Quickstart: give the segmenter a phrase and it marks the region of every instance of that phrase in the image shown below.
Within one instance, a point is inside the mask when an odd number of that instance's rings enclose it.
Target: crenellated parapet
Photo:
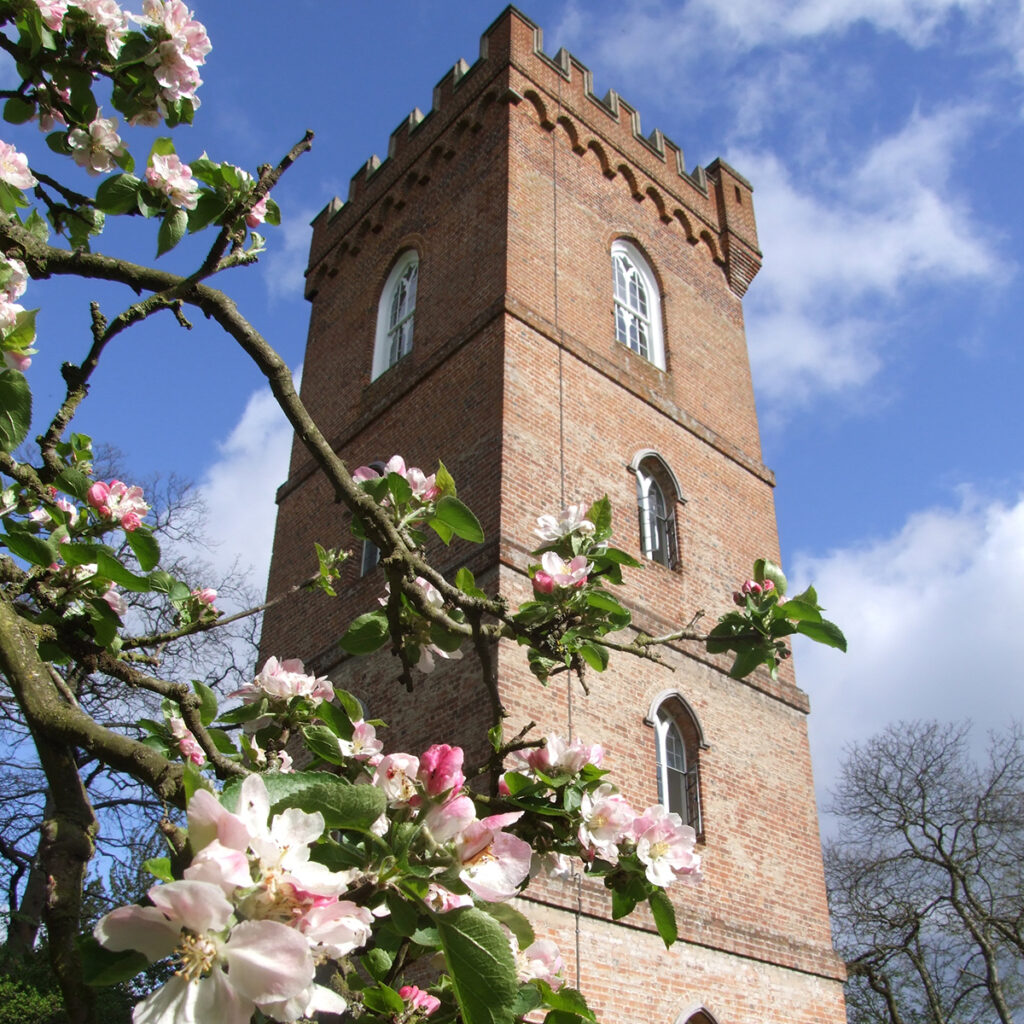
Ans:
[[[594,91],[592,71],[563,47],[552,57],[544,52],[542,28],[510,5],[481,36],[480,57],[471,65],[460,59],[435,86],[429,113],[414,109],[392,132],[384,160],[373,154],[352,177],[346,202],[335,198],[315,219],[306,295],[315,294],[322,276],[336,272],[338,258],[360,252],[360,240],[369,231],[378,231],[390,211],[400,210],[431,177],[432,164],[453,159],[461,147],[472,144],[486,117],[496,109],[516,107],[533,117],[544,131],[564,134],[573,153],[598,160],[603,175],[622,184],[639,204],[647,204],[661,223],[677,225],[686,242],[704,245],[710,258],[721,267],[733,292],[742,296],[761,265],[750,182],[722,161],[687,171],[682,148],[656,128],[645,135],[639,112],[612,89],[600,96]]]

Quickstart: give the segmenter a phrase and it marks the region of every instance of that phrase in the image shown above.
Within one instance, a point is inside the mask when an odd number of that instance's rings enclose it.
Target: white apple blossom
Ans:
[[[545,543],[553,543],[568,535],[577,531],[588,535],[593,533],[595,529],[594,523],[585,518],[585,508],[583,504],[572,504],[563,509],[560,519],[550,514],[545,514],[537,518],[538,527],[533,532]]]
[[[0,141],[0,180],[18,189],[27,189],[36,185],[37,181],[28,168],[27,157],[21,153],[11,144]]]
[[[636,836],[636,855],[645,866],[646,877],[653,884],[664,887],[679,879],[690,882],[700,881],[700,857],[694,852],[695,832],[691,827],[683,824],[679,815],[658,804],[649,808],[634,823],[633,830]]]
[[[275,921],[245,921],[230,927],[234,909],[219,887],[203,881],[184,880],[151,887],[147,895],[154,906],[124,906],[102,917],[93,931],[100,944],[113,951],[138,950],[153,962],[174,954],[179,969],[166,985],[146,997],[133,1012],[133,1024],[179,1024],[214,1020],[228,1024],[246,1024],[257,1007],[280,1021],[296,1020],[300,1014],[288,1014],[288,1002],[299,997],[312,998],[314,960],[307,940],[296,930]]]
[[[198,205],[199,189],[197,182],[193,180],[191,168],[182,162],[176,154],[165,154],[153,153],[150,165],[146,170],[146,181],[153,188],[167,196],[172,206],[186,210],[193,210]]]
[[[583,794],[580,810],[582,821],[578,831],[578,838],[585,850],[595,853],[605,860],[615,863],[618,859],[618,843],[629,834],[636,817],[635,812],[611,784],[604,783],[595,790]]]

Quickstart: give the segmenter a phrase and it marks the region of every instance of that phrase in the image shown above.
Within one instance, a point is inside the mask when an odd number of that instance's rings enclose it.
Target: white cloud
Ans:
[[[581,0],[568,4],[560,22],[553,30],[552,41],[569,38],[591,64],[637,85],[652,78],[663,85],[678,78],[682,61],[665,59],[673,49],[703,75],[710,61],[736,59],[761,46],[781,47],[830,36],[839,37],[857,24],[866,24],[881,32],[893,33],[915,49],[933,44],[942,29],[959,19],[980,33],[988,47],[1006,50],[1019,60],[1019,4],[1011,0],[787,0],[744,0],[740,3],[723,3],[718,0],[629,0],[616,6],[615,17],[596,18]]]
[[[1024,721],[1024,687],[1021,680],[1024,646],[1024,494],[1012,504],[983,500],[966,489],[957,508],[932,508],[911,516],[898,534],[817,557],[799,556],[794,560],[795,580],[815,583],[828,616],[843,628],[850,646],[846,655],[805,642],[797,645],[798,682],[811,696],[810,732],[819,794],[833,784],[843,746],[877,733],[892,721],[913,719],[974,720],[976,742],[983,743],[985,730],[1002,726],[1012,718]]]
[[[273,300],[293,300],[304,293],[304,275],[307,264],[312,233],[311,222],[317,211],[308,208],[282,215],[281,227],[268,229],[273,234],[269,251],[261,260],[268,296]]]
[[[269,389],[261,389],[250,396],[240,419],[229,435],[218,447],[219,457],[207,470],[200,486],[200,493],[208,509],[208,529],[212,542],[210,560],[219,573],[226,574],[236,564],[242,569],[250,568],[250,583],[260,593],[266,587],[276,514],[275,494],[278,486],[286,479],[293,431]]]
[[[729,154],[757,184],[758,237],[767,259],[746,303],[751,356],[758,389],[771,400],[791,402],[864,384],[881,365],[878,352],[892,321],[899,318],[907,288],[979,281],[998,283],[1007,275],[997,259],[990,232],[977,225],[957,186],[950,186],[950,173],[973,128],[978,111],[960,106],[925,116],[915,113],[898,133],[881,139],[848,169],[825,167],[812,174],[786,168],[778,156],[766,151]]]

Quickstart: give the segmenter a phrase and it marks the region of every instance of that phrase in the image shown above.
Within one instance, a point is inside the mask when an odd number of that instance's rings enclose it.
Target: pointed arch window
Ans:
[[[379,304],[372,374],[371,379],[376,379],[412,350],[418,277],[419,258],[416,250],[410,250],[402,254],[392,269],[384,286]]]
[[[624,239],[617,239],[611,249],[613,277],[615,330],[616,340],[660,368],[665,369],[659,288],[650,265],[637,247]]]
[[[656,765],[659,802],[675,813],[699,835],[702,831],[702,814],[699,773],[699,753],[706,745],[697,719],[683,697],[676,693],[670,693],[656,700],[647,719],[655,728]]]
[[[633,467],[636,474],[639,529],[641,547],[644,557],[673,569],[679,567],[678,542],[675,509],[681,499],[675,478],[662,459],[653,453],[639,455],[634,461]]]

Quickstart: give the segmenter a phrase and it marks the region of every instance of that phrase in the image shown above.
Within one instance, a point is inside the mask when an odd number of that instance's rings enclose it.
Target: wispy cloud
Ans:
[[[268,252],[261,261],[267,294],[272,301],[288,301],[302,296],[304,288],[304,274],[306,269],[312,232],[311,221],[319,209],[304,208],[299,210],[288,209],[279,228],[268,228],[275,236]]]
[[[797,652],[798,680],[812,698],[810,727],[817,783],[822,793],[834,781],[837,755],[844,745],[878,731],[896,719],[974,720],[977,737],[1013,718],[1024,719],[1024,692],[1018,672],[1024,661],[1024,588],[1024,494],[1011,503],[984,499],[965,489],[957,507],[924,509],[909,518],[897,534],[817,557],[799,556],[794,561],[794,578],[815,582],[830,618],[842,625],[850,645],[846,656],[806,643]]]
[[[227,573],[234,567],[249,569],[249,580],[256,591],[262,591],[267,580],[276,514],[275,494],[277,488],[286,478],[293,432],[269,389],[261,389],[251,395],[239,420],[226,439],[218,445],[218,458],[204,473],[200,491],[209,513],[208,531],[213,543],[209,558],[220,573]]]
[[[999,284],[1008,273],[998,260],[992,232],[978,224],[959,187],[950,185],[951,170],[966,149],[978,113],[970,107],[947,108],[928,116],[914,113],[898,133],[882,138],[845,169],[830,165],[797,175],[770,151],[729,154],[757,184],[758,229],[767,262],[747,300],[748,336],[758,389],[770,400],[792,402],[865,384],[881,365],[880,346],[891,337],[888,323],[898,319],[909,289],[980,282]]]
[[[711,0],[630,0],[615,5],[615,16],[596,17],[592,4],[576,0],[567,5],[560,22],[553,27],[553,42],[564,37],[584,44],[593,66],[635,82],[639,74],[660,83],[677,78],[685,62],[667,59],[672,50],[688,57],[695,76],[705,73],[708,57],[736,59],[762,46],[783,47],[822,37],[838,37],[858,25],[867,25],[879,32],[890,33],[917,49],[935,43],[954,18],[975,32],[985,45],[1019,55],[1020,5],[1012,0],[777,0],[746,0],[738,5]]]

